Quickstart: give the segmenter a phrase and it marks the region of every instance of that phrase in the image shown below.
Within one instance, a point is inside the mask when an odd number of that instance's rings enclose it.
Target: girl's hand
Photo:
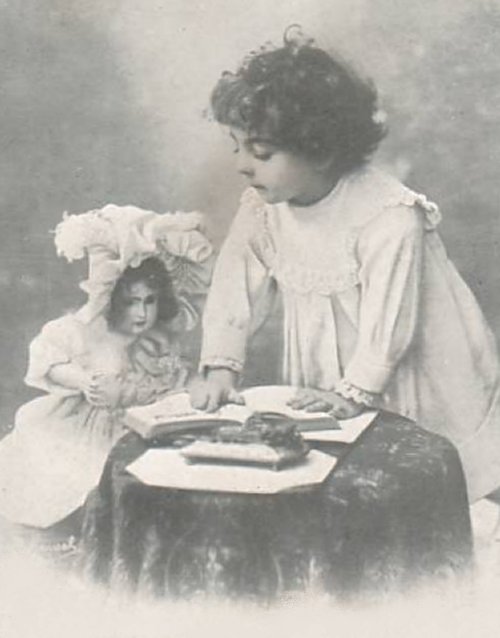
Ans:
[[[228,369],[219,368],[208,371],[205,378],[196,378],[190,385],[188,389],[192,406],[197,409],[213,412],[226,403],[244,404],[244,398],[235,390],[236,373]]]
[[[291,408],[298,409],[302,409],[308,412],[316,412],[320,411],[332,413],[336,418],[341,419],[351,418],[360,414],[365,410],[365,406],[343,397],[333,391],[325,391],[307,388],[299,390],[293,399],[288,402]]]

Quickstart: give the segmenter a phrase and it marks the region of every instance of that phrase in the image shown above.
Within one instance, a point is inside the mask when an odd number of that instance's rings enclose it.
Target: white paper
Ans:
[[[188,463],[179,450],[165,449],[149,449],[125,469],[145,484],[175,489],[237,493],[270,494],[318,484],[324,481],[336,464],[336,458],[312,449],[302,463],[278,471],[261,467]]]
[[[353,443],[366,429],[374,420],[378,413],[377,411],[367,411],[353,418],[338,421],[339,429],[303,432],[302,437],[306,440],[310,441],[325,442]]]

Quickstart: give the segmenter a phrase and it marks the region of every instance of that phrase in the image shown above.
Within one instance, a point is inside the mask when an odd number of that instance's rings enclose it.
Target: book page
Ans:
[[[333,425],[337,422],[331,415],[326,412],[308,412],[304,410],[298,410],[294,409],[288,405],[289,401],[294,398],[298,390],[298,387],[283,385],[270,385],[268,386],[257,386],[246,389],[242,393],[246,401],[246,405],[254,411],[261,412],[276,412],[297,420],[331,419]]]
[[[316,421],[321,429],[338,429],[338,422],[333,416],[325,412],[307,412],[303,410],[295,410],[288,405],[288,401],[296,395],[297,387],[274,385],[272,386],[258,386],[246,389],[241,393],[245,401],[245,405],[230,403],[223,406],[214,412],[207,412],[193,408],[191,404],[188,392],[178,392],[170,393],[160,400],[150,405],[129,408],[126,413],[126,422],[128,426],[146,436],[150,429],[158,425],[163,425],[189,422],[226,420],[243,424],[250,415],[256,412],[281,414],[299,422],[311,422],[310,426],[299,425],[299,430],[303,430],[313,428]]]
[[[225,405],[215,412],[207,412],[193,408],[190,401],[189,392],[176,392],[167,395],[162,399],[150,405],[133,407],[128,409],[126,415],[126,423],[135,430],[140,423],[153,428],[156,425],[182,422],[213,421],[222,420],[238,421],[243,423],[250,414],[249,409],[245,406],[234,404]]]
[[[338,429],[311,431],[303,432],[302,435],[305,440],[312,442],[337,443],[353,443],[371,424],[379,413],[376,411],[367,411],[353,418],[340,420],[337,421],[339,427]]]

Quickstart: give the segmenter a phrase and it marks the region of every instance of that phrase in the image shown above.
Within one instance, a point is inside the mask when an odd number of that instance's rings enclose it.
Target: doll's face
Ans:
[[[139,281],[131,284],[122,294],[122,309],[117,326],[118,331],[130,336],[137,336],[152,328],[156,323],[158,316],[158,291],[154,290],[144,282]]]
[[[321,199],[336,185],[330,170],[319,162],[280,149],[264,138],[255,136],[250,136],[244,131],[234,128],[229,131],[234,144],[234,152],[236,156],[237,171],[246,177],[250,185],[256,189],[267,203],[273,204],[285,201],[297,206],[305,206],[313,203]]]

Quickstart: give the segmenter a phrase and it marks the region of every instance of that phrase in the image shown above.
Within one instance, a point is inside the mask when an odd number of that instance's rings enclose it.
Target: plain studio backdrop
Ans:
[[[269,40],[279,45],[286,25],[297,23],[321,46],[334,49],[376,82],[391,131],[376,157],[379,162],[440,205],[445,219],[441,229],[452,257],[478,297],[494,330],[500,335],[499,263],[500,69],[500,3],[473,0],[239,0],[0,0],[0,200],[1,390],[0,413],[3,428],[12,422],[15,408],[32,394],[23,386],[28,344],[43,323],[84,301],[76,283],[86,274],[82,265],[69,265],[56,257],[51,232],[65,211],[81,212],[110,203],[131,204],[155,210],[200,210],[206,212],[210,234],[219,246],[245,184],[235,173],[229,138],[206,114],[210,91],[223,69],[234,70],[245,55]],[[271,380],[276,371],[275,353],[265,357],[277,322],[270,322],[251,354],[249,382]]]
[[[499,181],[500,151],[500,1],[455,0],[0,0],[0,392],[0,425],[5,429],[12,421],[15,409],[32,394],[23,386],[28,344],[44,322],[84,301],[76,286],[86,270],[56,258],[51,232],[65,211],[81,212],[110,203],[133,204],[158,211],[197,209],[206,212],[210,233],[218,246],[224,236],[244,184],[235,174],[229,139],[206,115],[210,90],[224,69],[234,70],[246,53],[269,40],[279,45],[286,25],[299,22],[320,46],[335,49],[376,82],[391,131],[376,158],[412,187],[440,204],[444,219],[441,229],[451,256],[475,292],[495,332],[500,336],[500,267]],[[264,616],[242,616],[234,609],[200,611],[189,606],[173,609],[164,600],[158,609],[114,608],[106,618],[93,593],[67,578],[52,580],[42,567],[2,559],[0,582],[2,638],[65,636],[103,638],[181,637],[238,635],[249,636],[331,636],[334,632],[355,636],[498,636],[498,596],[493,591],[478,614],[469,617],[462,599],[446,607],[439,591],[428,607],[403,608],[400,615],[379,610],[367,616],[354,613],[341,618],[319,601],[306,608],[287,605]],[[249,381],[266,381],[275,375],[275,320],[266,325],[252,353]]]

